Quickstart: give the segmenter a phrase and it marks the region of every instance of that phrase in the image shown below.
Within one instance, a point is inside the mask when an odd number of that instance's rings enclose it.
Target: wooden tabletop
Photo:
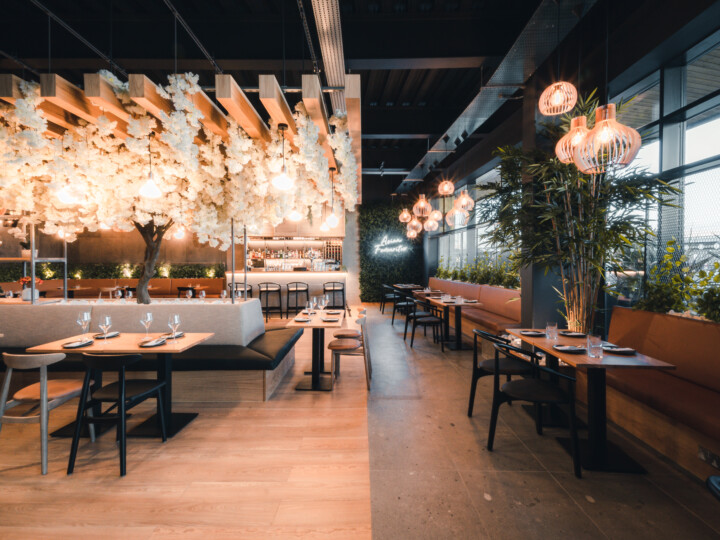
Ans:
[[[147,348],[138,346],[145,337],[145,333],[121,333],[118,337],[107,339],[96,339],[93,344],[85,347],[70,349],[63,348],[63,344],[79,340],[85,335],[77,335],[26,349],[26,353],[57,353],[78,352],[124,354],[142,354],[175,353],[183,352],[210,339],[215,334],[211,333],[187,333],[182,337],[178,338],[175,344],[172,339],[168,339],[165,345]],[[150,333],[149,336],[153,338],[159,337],[161,333]]]
[[[340,328],[342,327],[345,315],[345,310],[335,310],[331,309],[324,312],[320,310],[316,310],[315,314],[309,316],[312,320],[309,322],[298,322],[294,319],[291,319],[285,327],[317,328]],[[329,318],[338,318],[338,322],[327,322],[322,320],[322,317]],[[308,315],[300,313],[295,317],[308,317]],[[327,311],[341,312],[337,314],[328,314]]]
[[[662,361],[642,354],[638,352],[634,355],[614,355],[604,351],[602,358],[591,358],[586,353],[580,354],[564,353],[553,348],[554,345],[575,345],[579,347],[586,347],[588,339],[566,337],[559,335],[557,340],[551,340],[545,337],[536,337],[524,336],[519,332],[530,330],[544,332],[544,330],[530,329],[507,329],[508,333],[541,350],[576,368],[584,368],[599,367],[606,368],[675,369],[674,365]]]
[[[411,290],[416,289],[420,289],[423,287],[419,285],[409,284],[395,284],[392,286],[398,289]]]
[[[463,306],[474,307],[480,306],[483,304],[477,301],[469,302],[465,300],[460,305],[453,300],[449,302],[445,302],[440,299],[442,298],[427,298],[427,301],[435,305],[442,307],[465,307]]]

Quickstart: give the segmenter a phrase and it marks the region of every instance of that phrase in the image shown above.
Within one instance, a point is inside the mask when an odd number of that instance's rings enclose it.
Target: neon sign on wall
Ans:
[[[405,253],[411,248],[402,238],[389,238],[386,234],[380,242],[376,243],[373,247],[373,254],[377,255],[384,254],[400,254]]]

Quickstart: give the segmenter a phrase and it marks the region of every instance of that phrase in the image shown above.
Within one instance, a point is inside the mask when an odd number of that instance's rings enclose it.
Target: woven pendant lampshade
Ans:
[[[429,232],[433,232],[437,230],[439,226],[438,222],[431,219],[429,219],[424,223],[423,227],[425,231]]]
[[[442,221],[443,217],[443,215],[441,211],[437,210],[433,210],[430,214],[428,218],[428,219],[433,221],[438,222]]]
[[[469,194],[467,190],[463,190],[460,196],[456,201],[454,205],[456,209],[461,210],[468,212],[473,210],[475,203],[471,196]]]
[[[427,200],[425,196],[421,194],[418,200],[413,207],[413,214],[418,217],[422,217],[424,218],[428,216],[432,210],[432,206]]]
[[[616,105],[611,103],[597,108],[595,126],[575,149],[574,156],[574,161],[579,170],[586,174],[602,174],[609,168],[623,168],[630,164],[637,154],[640,148],[642,140],[637,131],[616,121]]]
[[[454,184],[448,180],[444,180],[439,184],[438,188],[438,192],[440,196],[451,196],[454,192]]]
[[[399,216],[399,221],[403,223],[409,223],[412,218],[412,216],[410,212],[405,208],[403,208],[403,209]]]
[[[406,234],[407,238],[411,239],[415,239],[417,237],[418,233],[412,230],[408,230]]]
[[[423,230],[423,226],[421,222],[416,218],[413,218],[407,225],[407,230],[409,231],[413,231],[417,233],[419,233]]]
[[[587,127],[587,120],[584,115],[572,118],[570,128],[566,134],[560,139],[556,145],[555,151],[558,158],[562,163],[568,164],[573,162],[575,148],[583,141],[585,137],[590,131]]]
[[[573,109],[577,101],[577,91],[574,85],[568,82],[562,81],[558,81],[546,88],[540,96],[538,107],[542,115],[549,116],[556,116],[567,112]]]

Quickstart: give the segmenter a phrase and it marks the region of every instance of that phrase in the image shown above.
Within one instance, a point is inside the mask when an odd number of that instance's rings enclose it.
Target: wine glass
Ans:
[[[130,300],[133,298],[133,293],[132,291],[128,289],[125,294],[127,299]]]
[[[112,322],[111,317],[106,315],[107,316],[102,316],[100,320],[99,327],[103,332],[103,336],[106,344],[107,336],[108,332],[112,325]]]
[[[149,340],[149,334],[148,336],[149,328],[153,321],[153,317],[152,313],[148,312],[142,316],[142,317],[140,321],[141,323],[145,328],[146,332],[145,341]]]
[[[313,305],[311,300],[308,300],[306,303],[306,311],[308,315],[311,315],[312,313],[312,305]]]
[[[79,314],[77,320],[77,324],[81,326],[83,337],[84,338],[90,324],[91,312],[83,312]]]
[[[227,297],[227,290],[223,289],[220,294],[222,300],[224,301]]]
[[[119,300],[122,298],[122,290],[120,289],[116,289],[114,293],[116,299]]]
[[[193,292],[192,289],[188,289],[185,294],[187,299],[190,300],[192,297]]]
[[[326,295],[322,295],[319,299],[318,301],[318,305],[321,311],[323,311],[325,308],[327,304],[327,299]]]
[[[203,290],[201,290],[198,292],[198,296],[201,301],[204,301],[206,296],[206,292]]]
[[[172,332],[173,341],[176,345],[177,331],[180,324],[180,318],[179,314],[174,314],[169,316],[168,325]]]
[[[312,307],[314,311],[317,308],[318,304],[318,300],[317,296],[313,296],[311,300],[312,302]]]
[[[11,291],[6,291],[5,293],[5,297],[8,298],[13,298],[13,292]]]

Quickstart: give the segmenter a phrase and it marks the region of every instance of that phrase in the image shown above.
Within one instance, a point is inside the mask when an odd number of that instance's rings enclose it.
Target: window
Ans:
[[[685,154],[685,163],[688,164],[720,154],[720,107],[717,107],[698,115],[686,123]]]
[[[626,99],[617,116],[618,120],[624,124],[637,129],[641,128],[659,119],[660,117],[660,84],[655,85],[635,95],[630,99]]]
[[[720,200],[720,167],[689,176],[685,180],[683,217],[684,225],[684,247],[689,259],[708,269],[713,262],[720,261],[720,216],[717,211]]]
[[[689,104],[707,95],[720,89],[720,47],[717,47],[688,64],[686,71],[686,102]]]

